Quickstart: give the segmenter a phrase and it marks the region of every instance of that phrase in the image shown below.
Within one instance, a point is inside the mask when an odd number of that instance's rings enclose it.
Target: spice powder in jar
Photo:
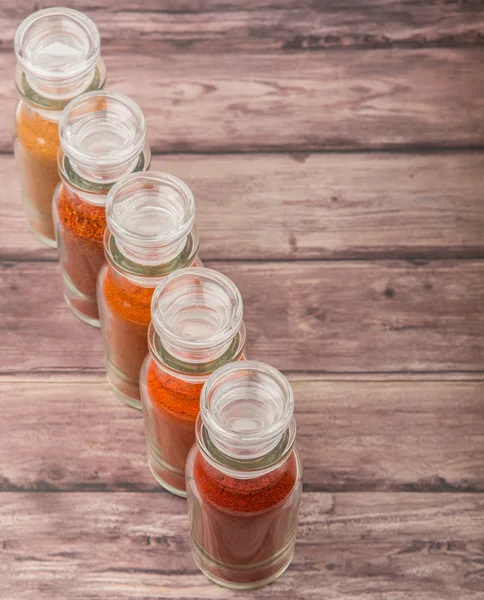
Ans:
[[[255,361],[246,361],[226,365],[213,373],[203,387],[200,402],[200,412],[196,427],[197,444],[191,450],[186,464],[188,501],[192,550],[195,561],[204,574],[220,585],[236,589],[248,589],[262,586],[279,577],[289,565],[294,554],[299,505],[302,487],[302,467],[294,445],[295,439],[294,404],[292,391],[285,377],[271,366]]]
[[[43,243],[55,248],[56,242],[52,214],[52,199],[60,180],[57,167],[57,155],[59,148],[58,124],[62,110],[71,99],[87,91],[103,88],[105,80],[105,68],[100,56],[100,38],[94,23],[86,16],[74,10],[62,8],[39,10],[26,18],[18,27],[15,38],[15,50],[17,58],[16,85],[21,98],[16,111],[16,133],[14,144],[16,161],[20,176],[22,195],[30,228]]]
[[[107,265],[102,268],[98,282],[98,300],[104,344],[108,380],[118,397],[130,406],[141,409],[139,377],[142,364],[148,352],[148,328],[151,318],[151,300],[155,287],[164,277],[179,269],[201,264],[198,259],[198,235],[194,225],[195,205],[192,192],[181,180],[169,174],[156,172],[126,176],[109,191],[106,207],[107,227],[104,242]]]
[[[142,368],[140,383],[149,465],[155,478],[163,487],[180,496],[186,496],[185,477],[185,465],[188,454],[195,441],[195,424],[199,411],[200,394],[204,382],[215,369],[230,362],[243,359],[245,343],[245,328],[242,320],[243,306],[240,292],[230,279],[215,271],[203,268],[190,268],[178,271],[164,279],[157,287],[152,300],[152,323],[148,335],[150,352]]]
[[[96,291],[98,274],[105,261],[103,240],[106,225],[105,206],[108,191],[123,175],[148,169],[150,161],[150,153],[146,141],[145,121],[141,110],[132,100],[121,94],[109,92],[91,92],[80,97],[70,103],[63,112],[59,129],[62,150],[59,154],[59,169],[62,179],[62,184],[54,202],[54,220],[56,224],[61,270],[63,278],[65,299],[72,310],[81,320],[99,327],[99,316]]]

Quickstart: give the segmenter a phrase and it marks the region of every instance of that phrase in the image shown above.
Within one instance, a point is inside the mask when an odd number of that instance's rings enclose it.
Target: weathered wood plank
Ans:
[[[236,0],[203,2],[197,0],[161,2],[157,0],[118,3],[111,0],[82,0],[71,4],[94,19],[101,33],[104,51],[133,49],[165,51],[181,50],[218,52],[239,51],[321,49],[347,47],[355,48],[449,46],[481,43],[484,35],[484,11],[480,2],[468,3],[432,1],[370,0],[364,2],[323,0],[318,2],[307,0],[272,0],[241,2]],[[0,19],[0,47],[11,48],[15,30],[20,20],[38,8],[62,5],[62,1],[42,0],[23,0],[4,8]]]
[[[197,223],[201,236],[201,245],[205,259],[221,259],[408,258],[484,257],[484,206],[482,200],[482,185],[484,169],[484,153],[476,152],[435,154],[374,154],[252,155],[206,156],[178,155],[155,157],[152,168],[176,174],[192,187],[197,201]],[[0,155],[0,178],[4,183],[4,194],[0,209],[2,228],[2,245],[0,257],[6,259],[56,259],[56,253],[41,246],[28,229],[23,213],[13,157]]]
[[[484,262],[462,260],[421,263],[391,262],[306,262],[282,263],[206,262],[226,274],[239,286],[243,297],[248,334],[248,350],[251,357],[267,361],[282,370],[293,371],[356,372],[427,371],[482,371],[484,367]],[[59,269],[56,263],[34,263],[4,263],[1,268],[0,291],[0,311],[3,316],[3,342],[0,348],[0,372],[47,371],[102,371],[103,361],[99,332],[84,325],[71,314],[62,297]]]
[[[307,489],[337,492],[364,491],[484,491],[484,382],[355,382],[293,381],[298,429],[298,446],[304,462],[304,481]],[[50,490],[55,491],[152,491],[159,489],[147,468],[142,419],[140,414],[127,408],[116,400],[104,381],[85,383],[19,382],[0,384],[0,491]]]
[[[484,79],[480,76],[484,55],[484,47],[461,49],[337,51],[327,53],[241,54],[210,55],[201,53],[143,54],[106,54],[110,88],[132,95],[145,112],[150,140],[154,150],[166,152],[201,151],[217,152],[270,150],[305,151],[340,149],[406,148],[410,145],[458,147],[484,144]],[[0,93],[0,112],[13,115],[16,95],[13,83],[13,55],[4,52],[0,57],[0,78],[5,83]],[[10,151],[13,123],[6,118],[0,121],[0,151]]]
[[[190,557],[185,502],[165,494],[38,494],[0,493],[0,564],[4,597],[19,600],[62,598],[85,599],[160,599],[247,598],[247,593],[226,590],[213,585],[197,571]],[[411,597],[420,600],[480,600],[484,583],[482,565],[484,554],[482,539],[484,496],[476,494],[303,494],[296,555],[288,571],[274,584],[251,593],[254,599],[296,599],[321,598],[321,589],[328,600],[404,600]]]

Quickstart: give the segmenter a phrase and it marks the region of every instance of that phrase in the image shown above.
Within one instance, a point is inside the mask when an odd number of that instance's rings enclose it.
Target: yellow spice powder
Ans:
[[[33,230],[39,234],[41,238],[46,238],[55,244],[55,235],[52,217],[52,200],[56,186],[60,181],[57,164],[57,155],[59,147],[58,128],[58,123],[45,118],[22,102],[19,107],[17,114],[17,138],[15,142],[15,152],[17,164],[20,171],[23,198],[26,205],[29,222]]]

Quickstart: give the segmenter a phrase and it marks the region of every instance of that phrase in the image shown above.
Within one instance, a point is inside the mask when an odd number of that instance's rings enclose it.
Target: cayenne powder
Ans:
[[[87,202],[63,183],[60,189],[57,205],[57,209],[60,232],[59,236],[61,248],[63,273],[74,286],[67,286],[71,292],[68,297],[68,301],[74,310],[88,318],[95,320],[99,319],[96,297],[96,285],[99,272],[105,261],[103,242],[104,231],[106,226],[105,207]]]

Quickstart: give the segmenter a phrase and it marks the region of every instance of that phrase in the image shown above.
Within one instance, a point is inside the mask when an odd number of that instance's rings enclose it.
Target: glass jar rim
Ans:
[[[262,476],[276,469],[285,463],[295,448],[296,428],[296,420],[292,418],[286,430],[282,435],[278,445],[266,454],[249,459],[237,458],[223,453],[214,445],[207,427],[204,423],[200,413],[196,421],[195,428],[196,440],[198,449],[211,466],[221,471],[228,476],[240,479],[250,479]]]
[[[239,290],[233,281],[221,273],[217,271],[203,267],[190,267],[171,273],[159,283],[152,297],[151,305],[152,323],[163,344],[186,352],[222,347],[231,342],[241,327],[243,316],[243,301]],[[183,326],[183,316],[187,310],[197,310],[201,302],[206,301],[206,306],[210,308],[210,315],[214,312],[214,303],[223,308],[218,313],[219,318],[217,323],[211,324],[212,332],[191,337],[179,329]],[[186,301],[181,303],[184,295]]]
[[[123,245],[133,244],[148,248],[155,246],[170,245],[186,238],[193,228],[195,213],[195,201],[191,189],[181,180],[177,177],[163,172],[149,171],[136,173],[122,177],[109,191],[106,203],[106,213],[107,225],[116,239],[122,240]],[[136,197],[142,189],[151,190],[161,189],[167,186],[173,188],[182,197],[184,204],[182,210],[183,216],[175,226],[167,231],[144,233],[140,233],[119,223],[116,217],[114,209],[116,203],[124,197]]]
[[[201,393],[200,402],[200,416],[210,436],[217,446],[219,442],[225,446],[233,445],[239,448],[247,448],[252,445],[262,447],[266,444],[277,443],[288,428],[294,416],[294,397],[292,388],[285,376],[274,367],[258,361],[238,361],[219,368],[207,379]],[[273,384],[278,389],[279,397],[278,401],[280,405],[276,416],[271,423],[254,431],[232,428],[222,423],[220,418],[221,410],[215,411],[213,405],[213,397],[217,387],[224,383],[235,381],[238,376],[245,377],[244,372],[247,380],[256,374]],[[241,396],[236,391],[236,386],[232,385],[229,392],[234,395],[234,403],[241,400]],[[217,400],[220,404],[220,396]],[[227,391],[226,396],[230,395]]]
[[[146,127],[145,120],[142,110],[135,102],[125,95],[118,92],[95,90],[80,95],[71,100],[64,109],[59,121],[59,137],[60,145],[67,156],[72,162],[84,165],[95,165],[99,167],[116,167],[134,159],[140,155],[146,144]],[[116,110],[121,112],[118,119],[108,116],[105,121],[112,120],[121,124],[124,116],[121,111],[127,111],[134,122],[134,132],[124,148],[116,149],[115,156],[105,156],[86,151],[72,143],[71,138],[73,134],[71,130],[76,126],[81,128],[90,124],[90,117],[103,109],[87,111],[88,105],[97,103],[105,106],[110,105]],[[79,124],[73,121],[78,111],[81,119],[85,116],[84,123]]]
[[[191,266],[197,258],[199,247],[199,238],[198,231],[195,224],[188,234],[185,246],[181,251],[179,255],[165,262],[162,261],[156,265],[151,264],[147,265],[142,263],[135,262],[126,257],[117,246],[115,235],[110,230],[108,226],[105,230],[103,243],[106,260],[110,267],[120,275],[137,282],[138,285],[154,288],[164,276],[165,277],[176,269],[187,268]]]
[[[52,82],[61,82],[74,80],[93,70],[100,56],[100,37],[99,32],[94,22],[84,14],[74,9],[58,7],[53,7],[36,11],[23,20],[17,28],[14,41],[14,48],[17,59],[23,71],[35,79]],[[39,36],[48,25],[55,18],[67,20],[73,26],[82,32],[83,42],[86,48],[81,58],[77,57],[70,62],[62,69],[58,68],[47,68],[32,60],[30,53],[26,51],[26,44],[35,36]],[[65,29],[59,28],[59,33],[65,33]]]
[[[148,332],[148,339],[149,355],[158,367],[173,376],[192,383],[204,383],[208,378],[218,367],[234,361],[240,360],[245,351],[246,335],[246,330],[243,320],[241,326],[234,338],[233,344],[231,344],[226,352],[214,360],[203,363],[190,363],[179,360],[174,357],[164,348],[162,343],[151,321]]]

